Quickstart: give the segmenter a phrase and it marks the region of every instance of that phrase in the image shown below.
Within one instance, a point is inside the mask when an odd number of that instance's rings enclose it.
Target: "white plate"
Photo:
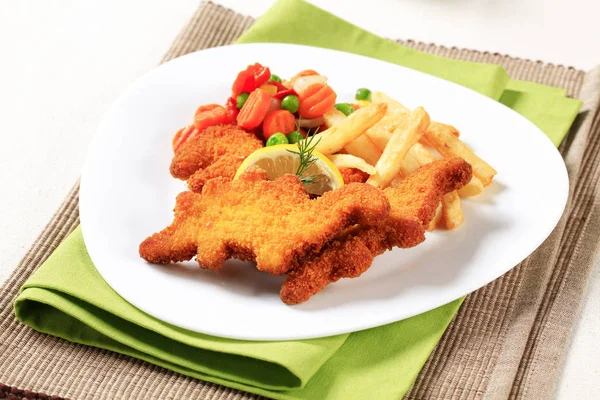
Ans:
[[[253,340],[283,340],[321,337],[365,329],[404,319],[440,306],[476,290],[511,269],[539,246],[550,233],[561,215],[568,196],[568,179],[563,160],[548,138],[534,125],[508,108],[471,90],[419,72],[365,57],[324,49],[282,44],[253,44],[216,48],[187,55],[160,66],[140,79],[119,98],[105,117],[95,137],[83,171],[80,198],[81,223],[87,249],[97,269],[110,286],[129,302],[149,314],[177,326],[216,336]],[[429,233],[424,244],[409,250],[396,249],[376,258],[372,267],[358,279],[346,279],[330,286],[304,304],[289,307],[281,302],[278,294],[283,278],[259,272],[250,264],[231,261],[218,273],[198,269],[193,262],[180,266],[150,265],[138,257],[138,245],[147,236],[170,224],[176,195],[184,189],[184,184],[170,176],[171,140],[176,130],[190,121],[197,106],[206,103],[224,103],[237,72],[247,65],[257,61],[269,66],[274,73],[286,78],[303,69],[312,68],[327,76],[340,101],[352,101],[355,88],[364,87],[384,91],[409,107],[424,106],[432,119],[454,125],[460,130],[462,139],[499,171],[497,177],[483,195],[464,201],[465,224],[455,231]]]

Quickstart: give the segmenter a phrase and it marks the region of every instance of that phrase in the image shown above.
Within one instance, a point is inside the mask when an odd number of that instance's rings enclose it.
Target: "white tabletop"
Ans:
[[[198,5],[198,0],[125,2],[114,0],[80,2],[63,0],[51,2],[20,0],[0,3],[0,121],[0,281],[5,280],[66,195],[78,176],[91,138],[103,114],[123,89],[135,79],[156,65],[174,37]],[[600,28],[597,22],[599,3],[591,0],[506,0],[498,2],[470,0],[437,1],[431,0],[374,0],[363,2],[313,0],[315,4],[379,35],[496,52],[588,69],[600,63],[600,54],[589,51],[593,44],[600,44]],[[600,275],[597,269],[590,283],[590,290],[568,354],[565,369],[558,390],[559,398],[596,399],[600,386]],[[216,2],[256,17],[268,8],[273,0],[222,0]]]

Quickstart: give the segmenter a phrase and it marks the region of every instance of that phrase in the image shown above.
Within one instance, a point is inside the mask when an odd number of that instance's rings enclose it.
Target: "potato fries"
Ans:
[[[413,149],[414,146],[409,149],[409,150],[405,158],[401,161],[400,168],[401,174],[406,177],[416,171],[421,165],[418,159],[415,155]]]
[[[421,141],[433,147],[444,157],[461,157],[472,165],[474,174],[481,182],[485,186],[489,185],[496,173],[492,167],[472,152],[471,149],[458,139],[459,134],[458,130],[450,125],[435,122],[431,122],[429,128]],[[400,103],[381,92],[376,92],[372,93],[372,104],[388,103],[388,113],[407,113],[407,108]],[[471,189],[476,189],[473,185]],[[470,191],[475,193],[475,190]]]
[[[427,149],[419,143],[417,142],[410,148],[405,158],[401,164],[401,175],[406,177],[415,171],[422,166],[434,161],[435,159]]]
[[[419,163],[422,166],[435,161],[435,159],[428,149],[424,147],[421,143],[415,143],[408,153],[413,155]]]
[[[379,92],[372,92],[372,104],[384,103],[388,103],[388,113],[393,113],[402,115],[407,113],[410,110],[399,102],[386,95],[385,93]],[[459,137],[460,133],[457,129],[450,125],[439,123],[440,122],[431,121],[429,129],[434,129],[444,131],[457,137]]]
[[[377,163],[381,155],[381,151],[371,142],[367,136],[363,134],[345,146],[344,149],[347,153],[354,155],[361,158],[369,164],[373,166]]]
[[[400,126],[395,129],[385,149],[376,165],[377,172],[369,178],[368,183],[381,188],[387,187],[394,178],[401,171],[401,162],[406,156],[411,147],[422,137],[430,122],[429,116],[422,107],[418,107],[402,120]]]
[[[442,197],[442,219],[447,229],[452,229],[456,228],[461,225],[464,219],[464,215],[462,211],[462,206],[460,198],[457,192],[455,191],[447,194]]]
[[[458,191],[459,196],[462,198],[475,196],[483,192],[484,187],[481,181],[475,176],[473,176],[470,182]]]
[[[356,111],[346,118],[342,120],[337,124],[319,134],[320,139],[315,150],[326,155],[335,153],[343,149],[349,143],[353,141],[384,117],[387,109],[387,105],[383,103],[380,104],[373,104]]]
[[[411,111],[399,102],[393,99],[383,92],[376,91],[371,93],[371,100],[373,104],[385,103],[388,104],[388,109],[390,113],[395,113],[406,114]]]
[[[400,117],[394,120],[390,120],[387,114],[383,119],[366,131],[365,130],[365,134],[380,152],[384,151],[391,137],[394,130],[399,127],[402,118]]]
[[[324,124],[329,128],[330,128],[341,123],[345,118],[346,120],[346,115],[340,111],[333,107],[330,111],[326,112],[323,116]]]
[[[349,154],[337,154],[333,155],[329,155],[328,157],[337,168],[355,168],[360,170],[372,176],[376,171],[375,167],[366,162],[365,160],[356,156]]]
[[[358,137],[344,147],[344,151],[355,156],[359,157],[371,165],[374,166],[381,155],[381,151],[363,134]],[[323,116],[325,124],[328,128],[338,125],[347,118],[345,114],[334,108],[333,109],[324,114]]]
[[[492,167],[480,158],[466,145],[450,132],[445,129],[440,129],[434,128],[428,130],[421,141],[434,148],[444,157],[461,157],[472,165],[474,174],[481,182],[485,186],[489,185],[497,172]]]
[[[442,213],[442,209],[443,207],[441,201],[440,203],[436,209],[435,215],[434,216],[427,228],[428,231],[433,231],[438,226],[441,221],[443,212]]]
[[[336,166],[343,167],[357,168],[371,175],[367,183],[381,188],[399,186],[402,180],[424,165],[431,163],[437,158],[461,157],[473,166],[473,176],[470,182],[459,190],[445,195],[436,210],[435,216],[427,228],[430,232],[439,226],[454,229],[460,226],[464,219],[461,198],[475,196],[483,192],[485,186],[489,185],[496,173],[492,167],[480,158],[465,144],[459,138],[459,131],[451,125],[431,121],[425,110],[420,107],[412,111],[400,103],[381,92],[372,92],[372,103],[356,111],[348,117],[337,110],[332,110],[324,115],[325,124],[330,128],[321,134],[326,134],[325,141],[319,145],[318,150],[327,154],[343,149],[346,154],[329,156]],[[360,125],[356,127],[350,127],[351,119],[355,119]],[[373,107],[384,105],[387,109],[375,111]],[[342,140],[343,146],[330,144]],[[368,117],[365,110],[369,110]]]

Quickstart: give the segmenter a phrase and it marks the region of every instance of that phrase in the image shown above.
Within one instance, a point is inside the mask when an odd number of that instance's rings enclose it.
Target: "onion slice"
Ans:
[[[280,110],[281,108],[281,100],[275,98],[271,98],[271,103],[268,112],[269,113],[273,111]]]
[[[337,168],[355,168],[360,170],[370,175],[374,175],[376,172],[376,168],[368,163],[363,159],[359,157],[349,154],[336,154],[332,155],[327,156]]]
[[[298,127],[310,129],[318,127],[324,124],[324,119],[323,116],[311,119],[299,118],[297,120]]]
[[[304,76],[297,79],[294,83],[293,88],[295,92],[301,95],[308,87],[314,84],[318,83],[327,84],[327,77],[320,75],[312,75],[310,76]]]

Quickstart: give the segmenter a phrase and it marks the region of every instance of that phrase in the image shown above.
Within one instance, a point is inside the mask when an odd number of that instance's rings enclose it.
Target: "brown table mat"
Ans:
[[[561,147],[571,177],[571,196],[566,212],[554,232],[536,252],[516,268],[468,297],[406,397],[410,399],[493,399],[516,398],[544,399],[552,396],[572,330],[600,240],[599,195],[596,184],[600,177],[600,68],[588,73],[570,68],[482,52],[444,47],[408,41],[402,44],[442,56],[472,61],[495,63],[504,66],[512,78],[536,82],[566,89],[569,95],[584,99],[584,105],[568,137]],[[13,314],[12,303],[25,280],[79,223],[77,184],[38,239],[0,291],[0,383],[0,397],[8,394],[12,398],[45,398],[43,393],[80,399],[176,399],[187,398],[210,399],[257,399],[261,397],[187,377],[142,361],[105,350],[74,344],[58,338],[38,333],[18,322]],[[177,38],[163,59],[168,60],[196,50],[232,43],[252,24],[253,19],[210,3],[203,3]]]

